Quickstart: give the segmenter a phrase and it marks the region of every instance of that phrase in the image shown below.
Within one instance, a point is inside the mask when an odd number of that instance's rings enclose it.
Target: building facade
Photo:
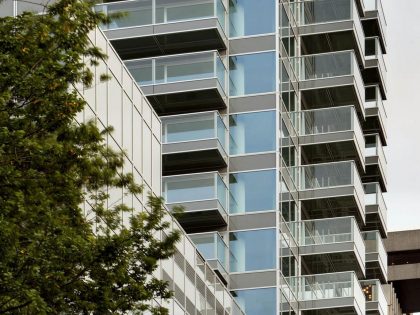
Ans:
[[[127,16],[102,27],[108,41],[96,32],[96,43],[110,54],[110,67],[115,79],[107,83],[106,92],[82,90],[85,98],[93,98],[93,113],[83,114],[105,118],[104,125],[117,126],[115,143],[129,152],[128,159],[141,180],[149,184],[152,191],[165,197],[168,209],[181,204],[186,212],[173,222],[174,228],[181,226],[186,235],[173,259],[162,264],[156,275],[168,280],[175,297],[170,302],[154,301],[168,305],[172,314],[235,314],[243,312],[248,315],[292,314],[374,314],[387,315],[398,314],[397,300],[387,293],[387,257],[382,240],[387,237],[386,207],[382,194],[387,191],[386,159],[382,148],[387,144],[385,100],[387,95],[385,54],[386,50],[386,21],[380,0],[126,0],[100,4],[95,8],[106,13],[127,12]],[[106,104],[121,104],[119,108],[100,109],[105,94],[111,97]],[[20,13],[19,5],[15,2],[12,13]],[[162,187],[158,179],[162,171]]]

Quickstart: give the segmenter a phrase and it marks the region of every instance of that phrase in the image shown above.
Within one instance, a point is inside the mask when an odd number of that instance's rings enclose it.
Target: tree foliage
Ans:
[[[148,309],[154,314],[167,314],[165,309],[151,307],[147,302],[155,298],[168,298],[171,294],[166,283],[151,276],[159,260],[171,256],[179,236],[178,232],[169,232],[164,238],[156,237],[169,226],[164,220],[163,199],[156,197],[149,197],[148,211],[138,211],[120,203],[107,207],[109,189],[123,187],[127,193],[141,194],[142,187],[134,183],[132,174],[122,174],[123,154],[107,147],[104,139],[111,130],[99,131],[94,122],[79,124],[75,122],[76,115],[84,109],[85,102],[73,88],[79,84],[91,85],[93,76],[83,60],[90,60],[93,66],[106,57],[100,50],[89,43],[88,34],[101,23],[108,23],[108,18],[92,10],[92,1],[60,0],[45,8],[42,15],[25,13],[15,18],[0,18],[0,314],[121,314],[130,311],[135,314]],[[81,207],[85,203],[91,207],[95,218],[89,221]],[[122,226],[122,212],[133,212],[130,225]]]

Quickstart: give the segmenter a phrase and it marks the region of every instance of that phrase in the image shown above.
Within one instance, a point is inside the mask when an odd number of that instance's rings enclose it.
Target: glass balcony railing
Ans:
[[[341,51],[343,52],[323,53],[325,54],[308,55],[297,57],[300,62],[292,63],[300,69],[295,69],[299,76],[300,81],[310,80],[315,80],[338,77],[345,76],[354,75],[360,84],[364,86],[357,60],[353,51]]]
[[[355,186],[357,190],[360,190],[360,196],[364,195],[362,183],[356,166],[354,161],[344,161],[342,162],[326,163],[300,166],[300,190],[309,190],[330,188],[344,186]]]
[[[365,205],[368,206],[373,205],[377,205],[379,210],[379,214],[386,228],[387,222],[387,208],[383,195],[381,188],[379,183],[366,183],[364,184],[365,196]]]
[[[379,263],[386,276],[387,274],[387,253],[381,236],[379,232],[380,231],[368,231],[362,233],[365,245],[366,253],[367,254],[377,254]]]
[[[381,45],[378,37],[367,37],[365,40],[365,56],[367,60],[372,59],[377,59],[378,61],[378,65],[380,73],[381,77],[382,75],[383,84],[386,85],[386,79],[387,69],[384,58]]]
[[[300,115],[299,119],[300,123],[298,128],[299,136],[315,135],[353,131],[355,134],[360,150],[363,155],[364,138],[362,129],[354,106],[344,106],[342,107],[337,107],[303,111],[295,114]]]
[[[386,183],[387,173],[386,167],[387,165],[387,161],[382,144],[380,137],[377,133],[373,135],[366,135],[365,138],[365,156],[366,158],[371,157],[378,157],[378,162],[377,162],[380,169],[384,178],[383,179]]]
[[[291,222],[290,225],[299,225],[298,240],[299,246],[305,246],[322,245],[347,242],[353,242],[356,244],[356,248],[360,251],[360,254],[363,260],[365,251],[364,248],[364,242],[356,221],[353,217],[341,217],[337,218],[313,220],[297,222]]]
[[[364,0],[365,7],[365,11],[377,11],[378,13],[378,18],[381,26],[383,38],[384,40],[386,37],[386,32],[387,22],[385,17],[383,8],[381,0]]]
[[[292,277],[288,279],[291,288],[298,291],[294,293],[298,296],[298,301],[317,301],[327,299],[354,298],[356,307],[358,308],[357,313],[360,314],[365,314],[365,296],[355,273],[353,272],[344,272],[340,273],[335,273],[300,276],[301,277]]]
[[[101,27],[106,30],[114,29],[159,24],[179,22],[195,20],[200,20],[210,18],[217,18],[224,32],[226,28],[227,12],[222,0],[205,0],[201,1],[191,0],[182,0],[178,1],[164,0],[129,0],[100,4],[96,6],[96,11],[101,11],[107,14],[125,13],[124,17],[114,20],[111,24]]]
[[[218,232],[211,232],[209,233],[189,234],[189,236],[201,254],[206,260],[211,261],[215,261],[218,263],[218,267],[220,266],[223,268],[222,273],[226,274],[228,269],[228,264],[227,260],[228,254],[228,248],[225,242],[221,236]]]
[[[210,79],[217,79],[224,91],[227,91],[226,86],[227,70],[221,57],[216,50],[208,52],[204,52],[184,54],[142,59],[125,61],[125,64],[139,85],[143,86],[163,84]]]
[[[213,139],[217,139],[224,150],[227,150],[226,144],[228,131],[223,118],[219,114],[216,110],[212,112],[197,113],[172,116],[164,116],[161,118],[162,122],[162,144],[168,144]]]
[[[383,290],[381,284],[379,280],[361,280],[360,283],[362,287],[363,292],[365,296],[366,301],[367,305],[370,302],[376,302],[378,306],[378,311],[380,315],[387,315],[388,313],[388,303]]]
[[[361,22],[357,5],[355,0],[309,0],[307,1],[291,2],[292,10],[296,14],[295,17],[299,26],[308,25],[321,24],[346,21],[353,21],[355,25],[356,35],[359,42],[359,45],[363,52],[364,47],[363,43],[364,35],[363,27]]]
[[[196,202],[208,200],[217,200],[225,212],[227,212],[228,188],[224,181],[218,172],[213,172],[209,173],[203,173],[184,175],[167,176],[163,178],[163,196],[167,204],[179,203]]]

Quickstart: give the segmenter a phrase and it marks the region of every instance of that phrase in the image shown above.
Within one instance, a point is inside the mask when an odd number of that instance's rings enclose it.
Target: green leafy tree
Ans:
[[[131,174],[122,174],[123,154],[107,147],[104,140],[111,129],[100,131],[94,123],[79,124],[74,121],[86,104],[73,87],[78,84],[91,85],[94,76],[82,60],[90,60],[93,66],[107,57],[89,42],[88,34],[100,24],[109,22],[107,17],[92,10],[92,1],[60,0],[45,8],[43,15],[25,13],[15,18],[0,18],[0,314],[121,314],[129,312],[136,314],[149,309],[154,314],[167,314],[165,308],[151,307],[148,302],[155,298],[167,298],[171,296],[166,283],[151,276],[159,260],[169,258],[174,252],[174,246],[179,238],[179,232],[167,232],[165,237],[156,237],[169,227],[164,218],[163,199],[156,197],[149,197],[149,211],[139,211],[119,203],[107,208],[108,189],[123,188],[129,193],[140,194],[143,188],[135,183]],[[81,207],[85,202],[93,210],[95,220],[88,220]],[[134,213],[130,223],[122,227],[121,214],[125,211]]]

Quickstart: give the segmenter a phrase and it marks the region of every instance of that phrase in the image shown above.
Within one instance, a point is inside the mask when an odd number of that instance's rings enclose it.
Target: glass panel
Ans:
[[[227,267],[227,263],[226,258],[227,246],[218,232],[214,233],[193,234],[189,235],[191,239],[194,243],[201,254],[206,260],[218,260],[222,266],[226,271]]]
[[[231,173],[229,182],[230,196],[230,213],[232,214],[261,211],[274,210],[276,209],[276,175],[275,170],[264,170],[266,171],[247,172],[232,174]]]
[[[115,29],[119,28],[136,26],[149,25],[153,23],[152,0],[137,0],[135,1],[128,1],[105,4],[98,5],[95,7],[97,11],[101,11],[107,14],[121,13],[123,12],[127,15],[118,19],[113,19],[111,23],[107,25],[102,26],[103,29]]]
[[[180,116],[162,117],[163,129],[163,143],[171,143],[185,141],[189,141],[207,139],[215,138],[214,119],[214,113],[206,113],[208,114],[188,115]]]
[[[326,133],[336,132],[353,130],[353,124],[355,116],[355,112],[354,107],[341,107],[325,109],[306,111],[302,111],[301,125],[299,133],[302,135],[321,134]]]
[[[297,2],[292,6],[300,8],[300,15],[298,19],[301,26],[302,25],[331,22],[336,21],[350,20],[352,18],[353,0],[318,0],[314,1],[307,1]]]
[[[221,205],[222,205],[224,209],[227,209],[227,187],[225,183],[220,176],[217,175],[217,197]]]
[[[363,292],[365,296],[366,302],[378,302],[378,307],[380,310],[380,314],[387,314],[388,309],[387,311],[388,304],[385,295],[383,291],[382,286],[379,280],[362,280],[361,283],[362,289],[363,287]]]
[[[229,0],[230,37],[248,36],[253,35],[271,33],[275,33],[275,1],[269,0],[261,0],[257,1],[253,0]]]
[[[230,151],[232,155],[273,151],[276,149],[276,116],[274,111],[269,111],[265,112],[260,112],[241,114],[237,114],[229,116],[230,134]],[[258,128],[255,126],[264,126],[264,128]]]
[[[214,9],[214,0],[207,1],[203,1],[197,2],[198,1],[162,0],[156,0],[156,23],[165,23],[174,22],[197,19],[215,16]]]
[[[274,51],[262,53],[252,54],[232,56],[229,59],[230,69],[229,73],[230,85],[230,96],[237,96],[260,93],[271,92],[275,91],[275,75],[276,71],[274,66],[276,63]]]
[[[255,270],[273,269],[276,265],[276,238],[275,229],[268,229],[266,230],[258,230],[239,232],[234,232],[230,233],[230,245],[229,247],[231,252],[230,265],[230,272],[241,272]]]
[[[215,176],[219,176],[215,173],[210,173],[204,174],[178,176],[171,176],[163,178],[164,190],[164,196],[167,203],[171,203],[192,201],[214,199],[216,198],[216,189]]]
[[[248,315],[276,315],[276,288],[263,288],[261,289],[253,289],[241,290],[233,291],[232,293],[238,303],[246,313]]]
[[[321,188],[350,185],[354,184],[354,178],[359,176],[357,171],[355,168],[354,162],[350,161],[351,162],[342,162],[323,164],[310,165],[301,167],[301,190],[316,189]]]
[[[225,124],[224,123],[222,118],[218,115],[217,116],[217,136],[222,147],[226,150],[226,145],[227,129]]]

